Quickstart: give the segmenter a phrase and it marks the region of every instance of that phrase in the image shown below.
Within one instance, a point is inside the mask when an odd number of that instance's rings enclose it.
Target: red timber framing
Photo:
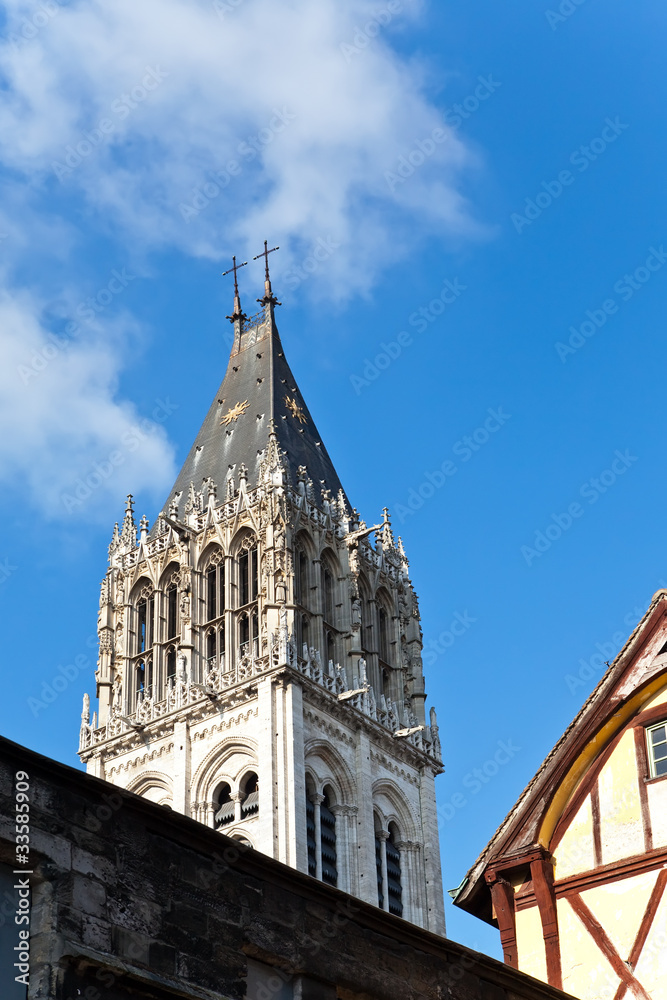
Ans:
[[[604,955],[621,980],[614,1000],[646,1000],[646,989],[636,978],[636,967],[645,944],[655,936],[656,913],[667,892],[667,846],[658,842],[651,785],[667,777],[651,777],[646,729],[667,719],[667,702],[657,698],[667,685],[667,588],[656,592],[645,614],[593,692],[519,798],[454,895],[455,905],[499,927],[506,963],[522,965],[521,922],[517,939],[517,912],[537,906],[540,914],[545,949],[546,977],[551,985],[562,988],[562,975],[569,975],[569,941],[559,939],[556,899],[568,905],[598,944],[591,948],[591,962]],[[586,890],[653,872],[654,887],[629,954],[618,954],[608,934],[582,899]],[[559,879],[558,845],[590,795],[591,839],[581,842],[587,870],[569,874],[566,864]],[[641,819],[643,838],[626,845],[633,856],[618,859],[608,834],[614,819],[610,812],[618,799],[619,808],[631,805],[636,820]],[[607,785],[598,784],[603,769],[623,739],[632,747],[636,768],[623,772],[626,776],[611,805]]]
[[[553,863],[551,856],[540,848],[529,852],[520,858],[513,858],[511,864],[489,868],[484,876],[492,894],[494,916],[498,923],[505,962],[518,969],[518,952],[516,934],[516,912],[518,899],[512,886],[504,877],[509,871],[530,873],[531,903],[537,903],[541,919],[545,949],[548,983],[562,989],[562,975]]]
[[[631,963],[623,961],[604,929],[579,895],[571,895],[569,899],[569,903],[618,976],[621,981],[615,995],[614,1000],[619,1000],[628,989],[639,1000],[651,1000],[650,996],[633,974]],[[643,922],[647,919],[645,914]],[[648,932],[648,927],[644,939]]]
[[[494,915],[498,923],[504,960],[506,964],[518,969],[518,954],[516,932],[515,901],[514,889],[507,881],[496,875],[489,875],[487,879],[491,893]]]
[[[535,896],[538,904],[543,930],[543,935],[545,946],[548,983],[561,989],[563,989],[560,948],[553,870],[553,861],[542,859],[536,859],[531,862],[530,868]]]

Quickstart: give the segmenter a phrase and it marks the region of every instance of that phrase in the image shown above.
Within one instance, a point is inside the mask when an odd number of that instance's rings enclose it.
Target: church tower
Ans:
[[[116,524],[109,549],[109,568],[102,583],[98,627],[101,651],[96,676],[99,707],[91,721],[88,695],[84,698],[79,753],[90,772],[213,827],[283,862],[436,933],[445,933],[434,780],[442,766],[435,710],[426,718],[419,610],[401,540],[395,540],[386,508],[381,522],[368,527],[351,506],[287,362],[276,325],[267,254],[265,288],[260,312],[249,318],[241,310],[235,269],[234,340],[227,372],[164,507],[150,530],[145,516],[137,526],[130,496],[120,530]]]

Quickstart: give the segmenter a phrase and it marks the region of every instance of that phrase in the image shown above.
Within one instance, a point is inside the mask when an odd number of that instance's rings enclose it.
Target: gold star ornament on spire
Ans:
[[[302,409],[296,400],[286,396],[285,399],[285,404],[291,415],[301,423],[306,423],[307,419]]]
[[[249,404],[248,400],[237,403],[224,414],[221,420],[221,424],[228,425],[232,422],[236,421],[238,417],[244,414]]]

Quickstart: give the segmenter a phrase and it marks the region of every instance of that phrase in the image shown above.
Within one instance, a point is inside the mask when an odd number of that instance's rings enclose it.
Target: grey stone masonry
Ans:
[[[29,787],[30,879],[29,1000],[99,1000],[189,998],[200,1000],[336,1000],[558,1000],[562,993],[496,961],[433,934],[306,875],[170,809],[0,739],[0,869],[15,868],[15,792],[17,772],[22,772]],[[19,935],[12,916],[17,903],[7,891],[2,902],[2,936]],[[10,982],[1,982],[0,995],[9,996]]]

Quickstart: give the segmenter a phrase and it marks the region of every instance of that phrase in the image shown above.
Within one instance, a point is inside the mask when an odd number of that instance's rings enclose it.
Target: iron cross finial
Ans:
[[[227,270],[228,271],[223,272],[222,276],[226,276],[233,272],[234,274],[234,289],[235,297],[238,298],[239,294],[237,278],[237,270],[246,265],[249,262],[243,262],[237,265],[235,255],[233,255],[232,260],[233,260],[233,264],[232,268]]]
[[[270,250],[268,248],[268,242],[266,239],[264,242],[264,251],[252,258],[256,260],[261,257],[265,257],[265,281],[270,282],[269,271],[268,254],[275,251],[279,249],[278,245]]]

